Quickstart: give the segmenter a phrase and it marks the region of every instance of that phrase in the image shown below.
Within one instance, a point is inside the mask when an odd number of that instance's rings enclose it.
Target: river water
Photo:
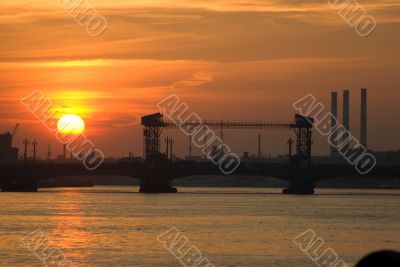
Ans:
[[[70,188],[42,189],[37,193],[0,193],[0,266],[42,266],[48,253],[40,253],[40,249],[33,246],[34,236],[38,234],[50,245],[48,251],[61,251],[66,258],[76,266],[184,266],[156,239],[160,234],[174,227],[180,231],[179,236],[188,237],[188,245],[195,247],[211,262],[216,266],[317,266],[314,262],[293,243],[292,239],[310,228],[325,242],[324,247],[333,249],[350,267],[362,256],[369,252],[380,249],[400,249],[400,190],[351,190],[317,189],[317,194],[312,196],[280,195],[280,189],[240,188],[178,188],[179,194],[139,194],[136,187],[95,187],[91,188]],[[35,232],[21,242],[21,238]],[[57,264],[46,262],[51,266]]]

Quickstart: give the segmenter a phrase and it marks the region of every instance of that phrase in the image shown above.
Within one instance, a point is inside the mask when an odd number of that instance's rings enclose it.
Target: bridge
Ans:
[[[135,178],[140,180],[140,192],[145,193],[165,193],[178,192],[175,188],[171,186],[171,182],[175,179],[196,175],[222,175],[218,167],[210,162],[201,162],[187,161],[177,162],[166,161],[153,163],[139,162],[132,162],[104,163],[97,169],[93,171],[89,171],[80,163],[38,163],[30,165],[19,164],[15,165],[0,166],[0,189],[4,192],[36,192],[38,189],[38,181],[46,179],[65,176],[92,176],[94,177],[102,175],[115,176],[125,176]],[[312,164],[310,168],[304,169],[304,167],[290,163],[278,163],[274,164],[261,162],[257,163],[246,163],[241,164],[238,169],[235,170],[234,175],[241,176],[259,176],[272,177],[288,181],[289,187],[283,190],[283,193],[302,194],[310,194],[314,193],[314,183],[318,181],[335,177],[362,177],[356,171],[353,166],[347,165],[334,165]],[[377,167],[367,176],[376,177],[400,177],[400,168],[391,168]]]
[[[269,129],[292,130],[296,133],[296,154],[292,156],[290,144],[289,163],[287,166],[281,166],[280,171],[271,166],[267,166],[269,175],[275,175],[275,176],[289,181],[289,187],[283,191],[289,193],[310,194],[314,193],[314,184],[311,177],[311,155],[313,118],[305,117],[296,113],[293,122],[243,122],[211,121],[188,121],[176,123],[169,121],[164,121],[162,113],[156,113],[142,117],[142,124],[144,127],[144,142],[144,156],[148,162],[157,161],[164,158],[160,152],[160,139],[162,131],[166,128],[171,129],[180,128],[191,137],[200,135],[203,142],[203,153],[209,156],[209,160],[213,161],[212,157],[219,157],[223,159],[229,157],[223,154],[223,144],[222,139],[219,147],[214,155],[207,153],[207,148],[212,142],[206,138],[208,129],[220,129],[222,138],[222,129],[249,129],[264,130]],[[242,165],[234,174],[245,174],[262,175],[265,166],[261,166],[258,172],[254,172],[248,164],[246,169]],[[194,167],[191,174],[201,174]]]
[[[296,114],[293,122],[283,123],[226,122],[215,122],[211,121],[202,123],[186,122],[179,125],[163,120],[162,114],[158,113],[141,118],[144,129],[144,148],[145,162],[130,162],[104,163],[94,171],[89,171],[80,163],[69,164],[61,163],[44,163],[39,161],[31,164],[0,165],[0,187],[1,191],[24,192],[34,192],[38,190],[38,181],[55,177],[77,175],[81,176],[118,175],[133,177],[140,180],[140,193],[162,193],[177,192],[176,188],[172,187],[171,183],[174,179],[196,175],[221,175],[221,170],[210,161],[206,162],[182,161],[173,162],[160,152],[160,142],[161,132],[166,128],[172,129],[180,127],[184,127],[192,131],[206,125],[210,128],[227,129],[274,129],[293,130],[296,135],[296,154],[291,156],[287,163],[274,164],[262,162],[256,163],[241,163],[231,175],[250,176],[265,176],[279,178],[287,181],[289,185],[282,193],[297,194],[313,194],[316,181],[339,176],[360,176],[352,166],[344,165],[337,166],[333,165],[319,165],[311,163],[312,127],[313,118],[307,118]],[[370,175],[399,175],[399,171],[395,169],[384,169],[376,168]]]

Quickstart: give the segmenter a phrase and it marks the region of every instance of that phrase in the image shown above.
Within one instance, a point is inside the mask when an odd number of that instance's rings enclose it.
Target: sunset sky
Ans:
[[[253,121],[291,121],[295,112],[291,104],[310,92],[328,107],[331,90],[351,89],[351,132],[358,137],[359,119],[360,87],[369,88],[369,148],[376,150],[400,149],[400,126],[398,117],[400,113],[400,2],[387,0],[359,0],[360,4],[377,20],[377,28],[369,37],[360,37],[325,1],[271,0],[89,0],[108,23],[106,31],[98,37],[91,37],[56,0],[2,0],[0,6],[0,131],[10,131],[17,122],[21,125],[14,144],[22,148],[22,141],[25,137],[38,139],[40,156],[44,157],[49,143],[53,145],[53,154],[61,154],[61,146],[34,116],[20,103],[20,99],[35,90],[41,90],[63,112],[77,114],[84,118],[88,137],[108,156],[124,156],[131,150],[136,155],[142,156],[142,131],[140,117],[157,111],[156,103],[172,93],[176,94],[204,119],[248,120]],[[256,153],[258,131],[237,132],[227,131],[225,140],[236,153]],[[285,153],[288,133],[264,131],[263,136],[263,151],[267,154]],[[178,155],[186,154],[187,138],[175,132],[167,132],[176,137],[176,151]],[[328,144],[322,138],[316,137],[315,154],[328,153]]]

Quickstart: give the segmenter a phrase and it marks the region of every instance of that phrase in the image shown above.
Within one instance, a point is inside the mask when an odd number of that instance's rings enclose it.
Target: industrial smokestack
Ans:
[[[344,90],[343,93],[343,124],[344,128],[348,131],[350,131],[350,95],[349,90]],[[344,134],[343,137],[342,141],[345,146],[343,147],[344,151],[347,151],[349,148],[349,142],[346,142],[346,138],[347,140],[349,136],[349,134]]]
[[[361,110],[360,129],[360,142],[363,147],[367,148],[367,89],[363,88],[361,90]]]
[[[331,112],[333,117],[331,121],[331,133],[330,137],[332,142],[330,149],[330,153],[331,157],[334,157],[336,155],[337,149],[337,139],[336,141],[337,136],[337,132],[335,131],[336,127],[337,115],[337,92],[331,92]]]

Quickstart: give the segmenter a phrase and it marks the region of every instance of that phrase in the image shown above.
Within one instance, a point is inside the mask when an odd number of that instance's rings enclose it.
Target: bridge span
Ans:
[[[221,175],[219,168],[210,162],[205,162],[201,163],[190,161],[175,162],[165,161],[164,162],[140,163],[129,163],[125,162],[115,163],[104,163],[97,169],[93,171],[87,170],[81,163],[65,164],[54,164],[40,163],[29,165],[20,164],[14,165],[0,166],[0,189],[4,192],[34,192],[38,190],[38,181],[55,177],[70,176],[96,176],[105,175],[126,176],[135,178],[140,180],[140,192],[145,193],[165,193],[178,192],[175,188],[171,186],[171,182],[175,179],[196,175]],[[314,193],[314,183],[317,181],[331,178],[344,176],[351,177],[361,177],[351,165],[324,165],[316,164],[307,170],[293,163],[280,164],[262,163],[242,163],[240,166],[232,175],[239,176],[257,176],[274,177],[288,181],[289,186],[283,190],[283,193],[304,194],[310,194]],[[377,167],[369,176],[399,176],[400,170],[395,168],[383,168]]]

